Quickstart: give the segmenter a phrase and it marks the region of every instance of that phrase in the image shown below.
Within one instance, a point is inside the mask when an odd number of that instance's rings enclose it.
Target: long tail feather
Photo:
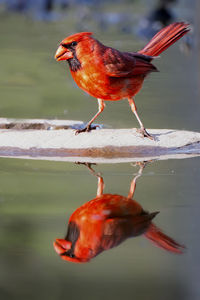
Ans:
[[[178,22],[171,24],[159,31],[143,49],[139,51],[138,52],[145,55],[153,56],[157,56],[165,50],[183,36],[188,32],[190,31],[190,25],[186,23],[182,22]]]
[[[152,241],[154,243],[159,247],[164,249],[170,252],[181,254],[183,251],[185,247],[184,246],[179,244],[174,240],[170,237],[166,235],[157,227],[152,223],[151,223],[150,227],[149,227],[147,232],[145,233],[145,237]]]

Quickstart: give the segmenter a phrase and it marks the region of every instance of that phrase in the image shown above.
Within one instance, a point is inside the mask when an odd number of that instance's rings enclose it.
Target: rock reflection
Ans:
[[[61,258],[68,261],[79,263],[88,262],[102,252],[110,249],[118,245],[128,238],[142,235],[155,244],[155,245],[173,253],[181,254],[184,248],[185,247],[178,243],[173,239],[162,232],[152,221],[159,212],[154,212],[150,213],[144,210],[140,204],[133,199],[134,194],[136,187],[136,181],[141,175],[146,163],[138,163],[140,169],[131,182],[129,192],[127,197],[115,194],[103,194],[104,184],[103,177],[95,173],[90,164],[85,164],[98,179],[97,196],[77,209],[71,216],[69,220],[68,229],[65,239],[57,239],[54,243],[54,248]]]

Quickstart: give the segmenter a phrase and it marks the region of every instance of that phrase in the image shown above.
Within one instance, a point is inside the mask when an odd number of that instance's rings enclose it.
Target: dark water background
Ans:
[[[157,247],[141,236],[127,240],[118,247],[104,252],[87,264],[79,265],[62,261],[53,248],[54,238],[64,238],[69,217],[78,207],[96,196],[97,179],[83,166],[70,163],[23,160],[0,158],[0,299],[6,299],[139,299],[170,299],[195,300],[200,299],[199,279],[200,275],[199,250],[200,223],[199,218],[200,204],[199,200],[200,164],[199,158],[190,158],[182,160],[172,160],[155,162],[147,166],[138,181],[134,198],[149,212],[160,211],[154,222],[167,234],[186,246],[184,254],[180,255],[172,254]],[[23,118],[46,118],[73,119],[87,121],[96,110],[96,101],[79,90],[73,83],[65,64],[55,62],[53,56],[58,44],[61,39],[75,31],[75,19],[69,14],[67,19],[57,22],[48,23],[36,21],[21,15],[0,13],[0,111],[2,117]],[[147,128],[174,128],[200,131],[199,122],[199,113],[200,109],[198,79],[199,75],[198,66],[199,49],[196,35],[194,48],[187,54],[180,51],[180,43],[172,47],[154,62],[161,73],[152,74],[146,81],[142,91],[136,98],[139,111],[142,111],[142,119]],[[106,184],[105,192],[127,196],[131,180],[139,167],[126,164],[103,164],[95,166],[95,170],[102,173]],[[138,126],[125,100],[115,103],[108,103],[107,107],[98,121],[114,128]],[[120,33],[114,28],[102,33],[94,23],[92,29],[105,44],[125,50],[136,50],[141,48],[144,42],[132,35]],[[176,9],[179,18],[189,19],[196,25],[195,5],[190,5],[185,1],[180,2]],[[116,4],[115,9],[119,11],[129,11],[137,15],[144,14],[146,1],[135,1],[135,7],[131,4]],[[114,7],[108,4],[107,11],[111,11]]]

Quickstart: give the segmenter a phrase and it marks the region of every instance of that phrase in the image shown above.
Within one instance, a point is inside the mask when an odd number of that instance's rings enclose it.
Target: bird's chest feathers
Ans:
[[[92,95],[99,93],[99,97],[104,90],[105,92],[106,84],[107,86],[109,80],[106,75],[102,72],[100,70],[98,66],[93,62],[86,61],[81,63],[81,68],[75,72],[71,71],[72,76],[78,86],[87,92]]]

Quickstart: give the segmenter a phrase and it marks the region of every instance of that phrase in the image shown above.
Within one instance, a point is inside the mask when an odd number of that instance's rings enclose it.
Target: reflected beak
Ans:
[[[65,48],[61,45],[60,45],[57,50],[55,55],[55,59],[58,61],[67,60],[71,58],[73,58],[73,56],[72,52]]]
[[[64,239],[55,239],[57,240],[53,243],[55,251],[58,253],[63,260],[78,263],[84,263],[89,261],[91,259],[89,258],[83,258],[73,257],[65,256],[65,252],[70,249],[71,249],[72,245],[72,243],[71,242]]]
[[[54,248],[56,252],[60,255],[64,253],[71,248],[71,242],[67,241],[63,239],[56,239],[56,241],[54,243]]]

